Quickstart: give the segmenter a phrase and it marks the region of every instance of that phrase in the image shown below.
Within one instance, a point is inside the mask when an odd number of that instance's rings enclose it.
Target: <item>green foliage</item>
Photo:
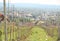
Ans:
[[[31,33],[30,33],[29,37],[27,37],[26,41],[46,41],[47,37],[45,36],[47,36],[46,32],[42,29],[38,27],[35,27],[31,29]]]
[[[2,31],[0,31],[0,41],[2,41],[2,36],[1,38],[2,34]]]
[[[23,27],[18,26],[21,28],[18,30],[17,27],[19,27],[14,25],[14,30],[14,32],[13,32],[10,32],[10,28],[11,28],[11,31],[12,31],[13,30],[12,27],[13,29],[13,24],[8,24],[7,27],[8,27],[7,30],[9,33],[8,33],[7,37],[8,35],[8,40],[10,41],[10,34],[11,33],[11,35],[12,39],[17,40],[18,31],[20,31],[19,35],[20,33],[21,35],[20,36],[20,40],[22,37],[22,40],[26,41],[56,41],[58,36],[58,32],[57,31],[58,29],[57,28],[53,28],[52,30],[52,27],[49,31],[50,35],[51,33],[53,37],[49,36],[48,34],[42,27],[38,26],[33,26],[31,30],[30,28],[25,26]],[[1,27],[0,31],[1,30],[0,34],[2,37],[1,36],[0,40],[4,40],[5,39],[4,36],[5,36],[3,32],[4,32],[4,23],[2,23],[0,27]],[[13,33],[14,33],[14,39],[13,37]],[[26,37],[25,40],[24,39],[24,37]],[[30,30],[29,31],[29,29],[30,29]],[[52,33],[52,31],[53,31],[53,32]],[[2,33],[3,33],[3,34],[2,35]]]
[[[0,38],[2,34],[2,31],[0,31]]]
[[[53,29],[53,33],[50,34],[53,34],[53,37],[52,37],[48,35],[47,34],[45,30],[41,28],[37,27],[35,27],[31,29],[31,33],[30,34],[26,39],[26,41],[57,41],[57,36],[58,38],[57,33],[57,28],[55,28]]]

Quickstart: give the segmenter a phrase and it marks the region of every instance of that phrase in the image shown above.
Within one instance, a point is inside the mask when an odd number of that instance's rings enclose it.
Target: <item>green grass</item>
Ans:
[[[57,28],[52,29],[52,27],[49,31],[49,33],[53,34],[53,37],[49,36],[47,32],[46,33],[46,29],[45,31],[42,27],[38,26],[34,26],[31,28],[24,26],[26,27],[21,27],[19,25],[20,29],[19,28],[20,34],[19,32],[20,36],[19,34],[21,40],[19,41],[56,41],[58,36]],[[17,28],[18,26],[14,25],[14,29],[16,30],[13,32],[12,31],[11,34],[12,39],[13,39],[17,40],[18,30]],[[10,27],[11,29],[13,26],[12,24],[8,24],[7,27],[8,27],[7,30],[9,33],[7,34],[8,38],[8,41],[10,41]],[[5,37],[4,36],[4,25],[6,24],[2,23],[1,22],[0,27],[2,29],[0,29],[2,32],[3,33],[2,35],[2,39],[3,41]],[[14,39],[13,37],[13,33],[15,34]],[[50,32],[54,31],[53,32],[53,33]],[[12,28],[12,30],[13,30],[13,29]]]
[[[31,33],[30,34],[26,39],[26,41],[56,41],[57,39],[57,33],[58,32],[54,31],[54,36],[52,37],[47,35],[46,31],[44,29],[37,27],[35,27],[31,29]],[[55,28],[54,30],[56,30]],[[52,33],[51,32],[51,34],[52,34]]]

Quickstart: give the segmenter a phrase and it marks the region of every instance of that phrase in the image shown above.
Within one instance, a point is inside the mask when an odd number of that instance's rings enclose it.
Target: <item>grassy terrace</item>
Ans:
[[[7,27],[7,35],[8,39],[7,37],[8,41],[18,41],[16,40],[25,41],[57,41],[58,36],[57,27],[51,28],[48,29],[50,30],[44,29],[40,26],[35,26],[29,27],[25,26],[18,26],[14,25],[14,27],[12,23],[6,23],[8,24]],[[5,36],[4,38],[5,34],[4,33],[4,25],[6,25],[2,22],[1,24],[0,22],[0,30],[2,33],[2,37],[1,35],[0,40],[1,41],[1,40],[4,41]],[[19,27],[19,29],[17,28]],[[18,36],[19,36],[19,37],[18,38]]]

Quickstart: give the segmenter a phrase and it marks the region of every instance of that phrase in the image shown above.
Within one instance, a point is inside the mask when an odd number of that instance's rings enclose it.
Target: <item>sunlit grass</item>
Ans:
[[[53,34],[53,36],[52,38],[49,34],[48,36],[48,32],[47,34],[46,30],[39,26],[27,27],[28,26],[17,26],[15,24],[13,29],[13,24],[11,23],[7,25],[7,33],[8,31],[7,37],[8,35],[8,40],[10,41],[10,33],[11,33],[11,39],[17,40],[18,34],[21,34],[19,36],[21,40],[19,41],[56,41],[58,37],[58,32],[57,31],[58,29],[56,27],[52,29],[52,27],[49,31],[49,33]],[[0,27],[2,29],[0,29],[2,32],[3,33],[2,35],[2,39],[3,41],[5,37],[4,32],[4,25],[6,24],[2,23],[1,22]],[[11,28],[11,30],[12,32],[10,32],[10,28]],[[17,32],[19,31],[21,33],[19,33]],[[19,30],[18,29],[18,27],[19,27]],[[14,32],[13,31],[14,28]],[[13,36],[14,33],[14,37]],[[52,32],[53,30],[53,33]]]

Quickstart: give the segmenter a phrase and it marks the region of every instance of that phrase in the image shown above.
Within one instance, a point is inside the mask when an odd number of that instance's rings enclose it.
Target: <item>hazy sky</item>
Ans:
[[[11,4],[12,3],[27,3],[38,4],[43,4],[54,5],[60,5],[60,0],[9,0]],[[4,1],[2,0],[0,0],[0,3]],[[5,1],[8,2],[8,0]]]

